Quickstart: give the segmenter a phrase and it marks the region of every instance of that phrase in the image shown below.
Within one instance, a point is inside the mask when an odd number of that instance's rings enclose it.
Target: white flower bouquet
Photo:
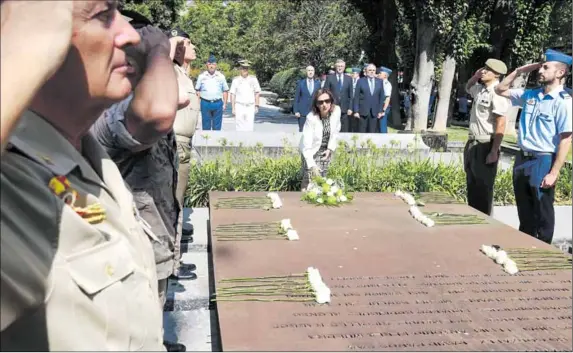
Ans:
[[[572,269],[571,257],[559,251],[531,248],[502,249],[498,246],[482,245],[480,251],[498,264],[502,266],[504,271],[512,275],[522,271],[531,271],[554,270],[564,269],[568,270]]]
[[[319,270],[313,267],[308,267],[304,273],[287,275],[237,278],[223,279],[219,281],[221,285],[216,290],[216,297],[211,301],[249,301],[272,302],[286,301],[295,302],[304,302],[313,301],[319,304],[331,303],[331,291],[322,279]]]
[[[345,192],[344,184],[342,181],[338,181],[328,178],[324,178],[317,176],[312,179],[307,188],[306,192],[303,193],[302,200],[312,204],[326,206],[338,206],[343,204],[352,202],[353,196]]]

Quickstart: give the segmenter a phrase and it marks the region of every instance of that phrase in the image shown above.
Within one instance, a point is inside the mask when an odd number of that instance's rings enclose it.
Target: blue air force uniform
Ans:
[[[195,89],[199,92],[201,100],[200,105],[202,117],[202,130],[221,130],[222,126],[223,109],[225,96],[229,89],[225,76],[221,72],[215,71],[212,75],[209,71],[205,71],[198,76]],[[216,63],[216,58],[211,54],[207,62],[208,63]]]
[[[520,222],[519,230],[538,238],[547,243],[551,243],[554,231],[555,217],[553,205],[554,201],[554,188],[541,188],[542,181],[552,168],[560,140],[560,134],[572,131],[572,97],[561,85],[545,95],[543,87],[525,90],[521,89],[510,89],[510,100],[513,105],[522,107],[520,119],[518,142],[521,152],[516,158],[513,173],[513,183]],[[556,61],[571,65],[572,58],[562,53],[549,49],[545,54],[546,61]]]

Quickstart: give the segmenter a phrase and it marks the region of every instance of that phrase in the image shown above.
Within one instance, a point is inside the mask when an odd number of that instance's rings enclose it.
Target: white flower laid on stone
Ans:
[[[328,185],[332,185],[334,184],[334,180],[333,180],[329,178],[327,180],[326,178],[326,182]]]
[[[511,275],[515,274],[519,272],[519,270],[515,262],[509,258],[508,254],[503,250],[498,250],[492,246],[486,245],[482,245],[480,250],[487,256],[498,264],[503,266],[504,271]]]
[[[347,201],[347,197],[343,195],[339,197],[339,198],[341,202],[345,202]]]
[[[400,191],[402,190],[398,190],[393,194],[396,196],[400,198],[409,205],[411,206],[415,206],[416,204],[415,198],[410,194],[406,192]]]
[[[323,281],[320,274],[318,269],[311,267],[307,269],[308,280],[314,293],[316,302],[320,304],[329,303],[331,300],[331,290],[326,285]]]
[[[290,219],[284,219],[282,220],[281,221],[281,229],[286,232],[287,231],[290,229],[294,229],[291,223]]]
[[[301,199],[311,204],[323,206],[339,206],[345,203],[349,203],[352,199],[352,195],[346,192],[343,180],[337,180],[316,176],[312,178],[303,194]]]
[[[267,194],[267,198],[268,197],[271,199],[272,203],[272,208],[273,208],[277,209],[282,207],[282,202],[278,194],[273,192],[271,192]]]
[[[290,219],[285,219],[281,220],[281,228],[286,234],[288,239],[291,240],[299,240],[299,237],[297,232],[293,227],[291,223]]]
[[[417,206],[414,205],[410,207],[409,212],[416,220],[428,227],[433,227],[435,224],[433,220],[432,219],[421,212]]]
[[[287,232],[287,238],[291,241],[295,240],[299,240],[299,237],[297,231],[293,229],[289,229]]]

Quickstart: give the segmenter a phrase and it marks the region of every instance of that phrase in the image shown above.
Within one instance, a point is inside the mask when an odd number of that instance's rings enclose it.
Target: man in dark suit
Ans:
[[[376,78],[376,68],[374,64],[369,64],[366,70],[366,77],[361,78],[358,82],[355,91],[355,96],[353,102],[354,108],[353,110],[355,118],[359,118],[358,127],[360,133],[377,133],[379,121],[383,115],[384,93],[382,80]]]
[[[351,102],[349,110],[347,113],[348,114],[350,123],[349,132],[355,133],[359,132],[359,118],[354,117],[352,109],[354,109],[354,101],[356,90],[357,84],[360,78],[361,70],[360,68],[353,68],[351,76],[352,80],[351,85]]]
[[[320,81],[314,77],[315,73],[315,70],[313,66],[308,66],[306,69],[307,77],[299,81],[296,88],[293,106],[293,110],[298,120],[299,128],[299,132],[302,132],[306,119],[307,114],[311,111],[312,101],[314,94],[321,88]]]
[[[339,58],[335,64],[335,73],[328,76],[325,83],[324,88],[329,90],[333,93],[335,100],[335,104],[340,106],[341,110],[341,132],[350,132],[350,122],[348,112],[351,108],[351,102],[352,78],[345,74],[345,62]]]

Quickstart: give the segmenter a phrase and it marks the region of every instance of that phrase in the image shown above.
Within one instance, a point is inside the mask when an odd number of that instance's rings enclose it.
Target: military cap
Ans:
[[[216,63],[217,61],[214,55],[212,54],[211,53],[207,61],[209,63]]]
[[[544,61],[547,62],[551,61],[560,62],[570,66],[572,63],[573,58],[570,56],[558,51],[551,49],[547,49],[547,50],[544,55]]]
[[[185,38],[190,39],[190,38],[189,34],[184,31],[180,28],[178,27],[174,27],[176,28],[173,28],[169,31],[168,36],[170,38],[177,37],[181,37]]]
[[[497,73],[503,75],[507,73],[507,68],[505,64],[501,61],[497,59],[489,58],[485,63],[486,66]]]
[[[137,29],[148,25],[152,25],[152,23],[148,18],[141,14],[135,11],[129,10],[123,10],[122,9],[121,14],[133,27]]]
[[[251,66],[251,62],[249,60],[243,59],[245,60],[240,60],[238,63],[240,67],[249,68]]]
[[[381,72],[384,72],[388,74],[389,76],[392,72],[392,70],[386,67],[382,66],[383,67],[380,67]]]
[[[352,68],[352,72],[355,73],[360,73],[361,71],[361,69],[359,68]]]

